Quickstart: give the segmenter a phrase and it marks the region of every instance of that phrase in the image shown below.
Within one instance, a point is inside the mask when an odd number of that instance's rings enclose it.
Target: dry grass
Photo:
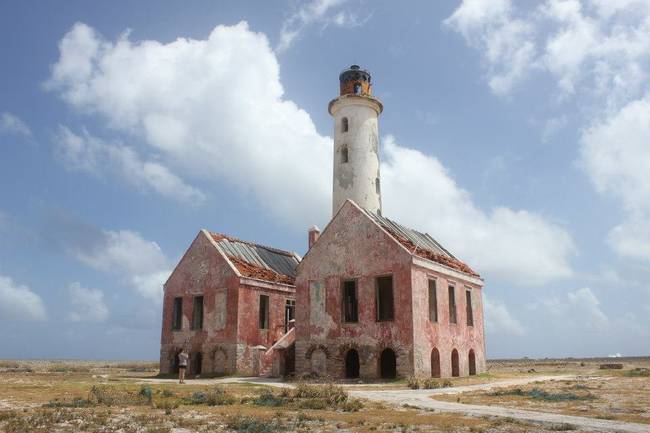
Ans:
[[[650,423],[650,377],[637,373],[645,370],[636,370],[643,361],[627,364],[623,371],[613,370],[595,370],[589,375],[576,380],[560,380],[503,389],[496,391],[485,391],[464,393],[459,395],[435,396],[436,399],[472,404],[490,405],[510,407],[540,411],[639,423]]]
[[[199,432],[227,431],[242,433],[300,432],[317,431],[325,433],[343,430],[368,433],[385,432],[405,433],[430,432],[531,432],[531,425],[507,419],[472,418],[408,408],[390,409],[376,403],[355,403],[341,387],[329,385],[299,385],[296,390],[281,390],[247,384],[225,384],[219,387],[193,384],[180,385],[173,383],[141,385],[139,379],[146,376],[153,377],[157,372],[151,363],[125,363],[46,361],[2,361],[0,365],[0,431],[8,433],[37,432],[78,432],[170,433],[181,428]],[[554,429],[535,426],[533,430],[542,432]],[[152,370],[148,375],[142,368]]]

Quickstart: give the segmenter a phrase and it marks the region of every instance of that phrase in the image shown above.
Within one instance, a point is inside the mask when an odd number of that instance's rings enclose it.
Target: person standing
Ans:
[[[182,348],[178,355],[179,367],[179,383],[182,384],[184,383],[185,375],[188,364],[189,356],[188,354],[185,350],[185,348]]]

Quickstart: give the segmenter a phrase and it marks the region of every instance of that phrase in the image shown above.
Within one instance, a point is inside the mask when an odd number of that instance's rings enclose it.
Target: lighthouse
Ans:
[[[363,208],[377,214],[381,214],[381,189],[379,155],[378,118],[383,109],[382,103],[372,95],[371,74],[357,65],[353,65],[339,73],[340,95],[329,103],[328,109],[334,120],[333,203],[333,217],[348,198]]]

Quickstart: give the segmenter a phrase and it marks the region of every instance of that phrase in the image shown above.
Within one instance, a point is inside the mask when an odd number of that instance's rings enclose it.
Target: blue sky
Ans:
[[[159,349],[161,284],[201,227],[304,254],[308,227],[327,224],[331,200],[331,119],[325,107],[338,91],[338,72],[353,63],[371,70],[375,94],[385,103],[380,122],[384,214],[432,235],[483,275],[488,357],[646,355],[650,353],[650,183],[645,178],[650,162],[650,102],[648,83],[650,48],[650,2],[589,0],[417,2],[314,0],[302,2],[67,2],[58,4],[24,1],[0,4],[0,186],[0,358],[156,359]]]

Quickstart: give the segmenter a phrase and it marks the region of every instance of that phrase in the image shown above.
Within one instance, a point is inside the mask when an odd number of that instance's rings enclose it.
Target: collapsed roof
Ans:
[[[296,269],[301,257],[294,253],[238,239],[222,234],[209,232],[218,248],[231,262],[242,276],[268,281],[292,285],[295,283]]]
[[[364,209],[365,213],[412,253],[417,256],[430,260],[475,277],[481,277],[473,270],[465,263],[454,256],[427,233],[422,233],[404,226],[385,217]]]

